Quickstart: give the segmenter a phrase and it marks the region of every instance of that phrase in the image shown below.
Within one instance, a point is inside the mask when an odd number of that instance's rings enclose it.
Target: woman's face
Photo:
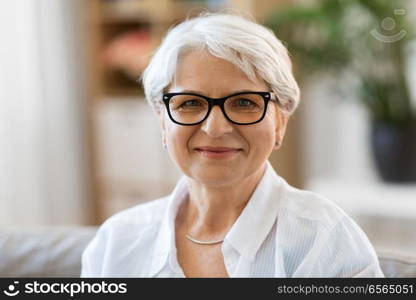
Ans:
[[[256,124],[248,125],[236,125],[227,120],[218,106],[213,107],[207,119],[201,124],[190,126],[184,126],[173,123],[169,118],[165,108],[158,114],[161,122],[163,140],[171,157],[185,175],[204,185],[217,187],[230,185],[240,182],[249,176],[261,171],[264,163],[274,149],[276,141],[282,141],[284,135],[288,117],[282,114],[275,103],[269,102],[266,115],[262,121]],[[179,61],[175,81],[169,88],[167,92],[192,92],[214,98],[223,97],[241,91],[268,91],[266,84],[260,80],[252,81],[237,67],[230,63],[214,56],[203,50],[195,50],[184,55]],[[206,147],[223,148],[231,148],[231,151],[224,153],[218,153],[206,151]]]

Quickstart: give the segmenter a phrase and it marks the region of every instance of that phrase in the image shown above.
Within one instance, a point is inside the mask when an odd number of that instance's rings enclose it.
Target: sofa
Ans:
[[[96,227],[80,226],[82,227],[62,227],[18,228],[0,229],[0,277],[79,277],[81,269],[81,256],[84,249],[88,243],[93,237],[97,229]],[[396,251],[378,251],[379,260],[383,271],[386,277],[416,277],[416,251],[412,254]]]

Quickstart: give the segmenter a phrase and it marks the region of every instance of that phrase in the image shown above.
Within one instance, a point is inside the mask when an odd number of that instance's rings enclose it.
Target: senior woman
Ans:
[[[299,101],[299,89],[291,70],[291,63],[286,49],[270,30],[245,18],[228,14],[206,14],[182,23],[170,30],[145,71],[143,81],[146,97],[160,120],[163,144],[172,159],[184,175],[170,196],[130,208],[113,216],[103,224],[84,252],[82,259],[82,277],[359,277],[383,277],[374,249],[364,233],[339,207],[319,195],[292,187],[275,172],[267,157],[281,147],[289,117],[294,111]]]

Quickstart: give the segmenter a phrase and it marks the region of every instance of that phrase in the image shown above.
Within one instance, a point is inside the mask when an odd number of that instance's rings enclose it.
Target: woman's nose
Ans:
[[[202,123],[201,129],[209,135],[213,137],[219,137],[227,133],[231,133],[233,129],[232,125],[234,125],[228,121],[224,115],[222,111],[219,106],[214,106],[206,120]]]

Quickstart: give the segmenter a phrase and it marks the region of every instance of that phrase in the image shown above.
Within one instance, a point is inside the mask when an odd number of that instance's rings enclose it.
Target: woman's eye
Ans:
[[[185,101],[184,103],[182,103],[181,107],[194,107],[199,106],[201,105],[200,101],[196,100],[189,100]]]
[[[256,104],[251,101],[247,99],[241,98],[243,99],[239,99],[236,101],[236,105],[238,106],[243,107],[256,106],[254,105]]]

